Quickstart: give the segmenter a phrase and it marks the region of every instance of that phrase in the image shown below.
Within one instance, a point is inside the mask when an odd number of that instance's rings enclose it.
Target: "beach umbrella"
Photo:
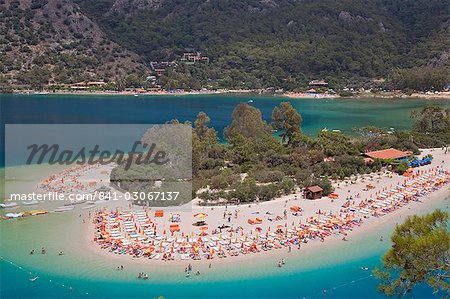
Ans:
[[[207,217],[208,215],[204,213],[198,213],[193,216],[198,219],[203,219]]]

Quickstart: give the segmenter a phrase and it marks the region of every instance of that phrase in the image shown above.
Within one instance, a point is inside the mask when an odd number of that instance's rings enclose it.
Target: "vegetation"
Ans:
[[[245,202],[269,200],[308,186],[317,185],[322,187],[326,196],[333,191],[331,180],[342,180],[358,174],[364,174],[380,170],[383,161],[377,160],[373,163],[366,164],[360,154],[368,150],[375,150],[393,147],[418,153],[418,148],[411,140],[411,132],[387,132],[378,128],[367,128],[356,130],[357,136],[350,137],[338,132],[320,132],[316,138],[309,138],[300,132],[301,115],[294,111],[290,103],[284,102],[273,109],[273,118],[270,127],[280,129],[280,139],[270,134],[269,125],[262,120],[260,111],[245,103],[239,104],[233,113],[231,123],[224,132],[228,144],[220,144],[215,129],[206,127],[209,119],[206,114],[200,113],[195,122],[193,132],[193,155],[194,191],[205,203],[212,204],[224,201],[238,201]],[[399,165],[396,171],[401,172],[407,170],[405,165]]]
[[[423,67],[413,67],[415,68],[401,69],[397,69],[393,71],[392,76],[392,83],[394,88],[403,90],[422,91],[440,91],[444,89],[449,83],[450,73],[448,68],[443,67],[439,68]]]
[[[433,288],[435,294],[440,293],[445,297],[450,290],[449,277],[450,253],[450,234],[448,230],[449,222],[449,215],[447,211],[437,210],[432,213],[422,216],[411,216],[402,224],[397,226],[391,238],[392,246],[383,257],[383,270],[377,269],[374,271],[376,275],[381,281],[378,287],[380,291],[389,296],[395,296],[402,297],[413,291],[414,287],[423,282]]]
[[[124,49],[110,40],[101,30],[96,23],[83,14],[77,5],[70,1],[57,0],[53,1],[41,0],[25,1],[17,0],[0,1],[0,71],[2,78],[0,85],[4,84],[39,89],[48,84],[65,84],[83,81],[117,81],[132,73],[136,76],[142,77],[148,70],[137,55]]]
[[[192,125],[188,123],[182,124],[184,129],[173,126],[154,127],[148,130],[142,139],[148,143],[163,144],[183,153],[189,152],[185,140],[192,128],[192,156],[174,160],[179,166],[177,172],[153,167],[149,169],[140,165],[130,168],[126,173],[121,165],[111,172],[111,180],[127,190],[153,188],[154,183],[150,180],[133,182],[132,178],[166,177],[187,179],[186,174],[192,168],[192,194],[183,194],[183,203],[197,196],[203,200],[203,204],[217,204],[225,202],[242,202],[265,201],[296,192],[308,186],[319,185],[326,196],[333,192],[332,181],[346,180],[354,176],[379,171],[384,163],[395,164],[395,171],[402,175],[408,167],[406,162],[395,163],[378,160],[367,163],[362,156],[363,152],[394,147],[401,150],[407,150],[420,154],[415,141],[418,135],[426,131],[433,132],[436,139],[445,137],[450,127],[446,126],[448,119],[448,110],[436,107],[427,107],[420,112],[416,112],[417,118],[413,131],[390,132],[374,127],[355,129],[356,134],[350,137],[338,132],[321,132],[315,137],[311,138],[302,134],[300,126],[302,117],[289,103],[283,102],[273,110],[272,123],[267,125],[258,109],[246,103],[238,104],[232,114],[231,122],[224,132],[227,143],[220,143],[217,131],[208,126],[210,119],[206,113],[200,112]],[[272,134],[270,127],[279,128],[279,137]],[[166,140],[160,140],[160,136],[171,136],[169,144]],[[176,119],[168,123],[174,125],[180,124]],[[436,142],[432,140],[431,147]]]
[[[450,108],[443,108],[436,106],[428,106],[419,111],[413,111],[411,116],[416,119],[416,121],[413,127],[411,134],[414,141],[419,147],[441,147],[450,144]]]
[[[293,1],[287,0],[196,1],[80,0],[70,1],[30,0],[0,1],[0,70],[9,83],[39,87],[43,84],[61,84],[89,80],[104,80],[117,83],[116,88],[148,86],[146,79],[151,73],[150,61],[175,61],[158,80],[158,84],[165,89],[232,88],[236,89],[279,88],[286,90],[304,90],[311,79],[325,79],[334,88],[376,85],[372,78],[393,78],[389,84],[394,88],[422,90],[442,88],[448,66],[448,9],[446,1],[436,0],[376,0],[372,1],[356,0]],[[200,51],[209,57],[209,62],[189,64],[179,62],[183,52]],[[49,71],[51,77],[43,76],[32,83],[33,67]]]

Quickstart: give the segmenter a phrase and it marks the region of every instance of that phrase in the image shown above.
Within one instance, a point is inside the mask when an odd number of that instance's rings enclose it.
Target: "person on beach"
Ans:
[[[59,256],[62,256],[63,255],[63,251],[60,251],[59,254]]]
[[[41,254],[45,254],[46,253],[46,249],[43,247],[42,246],[41,253]]]
[[[34,249],[30,251],[30,255],[33,255],[35,251]]]

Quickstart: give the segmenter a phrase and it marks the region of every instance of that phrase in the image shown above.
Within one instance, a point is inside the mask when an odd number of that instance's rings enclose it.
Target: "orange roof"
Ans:
[[[308,190],[314,193],[323,191],[323,190],[320,186],[314,185],[316,186],[312,186],[305,188]]]
[[[406,157],[408,156],[408,153],[392,148],[389,149],[381,150],[378,151],[366,152],[365,155],[372,158],[383,159],[396,159]]]

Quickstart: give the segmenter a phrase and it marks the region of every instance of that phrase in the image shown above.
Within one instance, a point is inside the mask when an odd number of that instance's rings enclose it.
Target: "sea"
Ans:
[[[76,242],[84,233],[69,224],[80,220],[75,212],[16,220],[0,222],[0,298],[157,298],[161,295],[165,298],[384,298],[383,294],[377,291],[378,280],[372,275],[372,269],[381,265],[381,257],[389,247],[389,237],[396,223],[383,223],[369,232],[332,246],[321,246],[316,250],[286,254],[286,265],[281,268],[276,267],[276,260],[263,257],[242,262],[199,267],[200,275],[185,276],[183,264],[178,268],[159,268],[150,264],[138,269],[150,274],[150,279],[144,281],[136,278],[139,262],[129,270],[117,271],[120,260],[108,260],[92,254],[84,254]],[[193,121],[200,110],[206,112],[211,119],[210,125],[216,128],[222,137],[223,128],[230,123],[232,110],[238,103],[253,100],[251,104],[261,110],[264,119],[270,121],[272,109],[283,101],[290,101],[303,117],[302,129],[308,136],[314,136],[324,128],[335,129],[352,134],[354,127],[375,126],[396,130],[409,129],[413,121],[410,116],[411,112],[431,104],[450,107],[450,100],[392,99],[290,99],[274,96],[247,95],[142,96],[52,95],[0,95],[2,135],[6,124],[145,124],[163,123],[172,119],[183,121]],[[439,298],[442,294],[434,294],[428,286],[420,284],[408,298]],[[448,198],[427,209],[421,209],[416,212],[422,214],[437,207],[448,209]],[[32,176],[42,174],[46,170],[33,166],[22,166]],[[40,255],[40,247],[46,247],[48,254]],[[37,254],[29,255],[30,248],[36,248]],[[56,253],[64,248],[64,255],[58,257]],[[384,241],[380,242],[380,236],[384,236]],[[29,280],[38,277],[34,282]]]

